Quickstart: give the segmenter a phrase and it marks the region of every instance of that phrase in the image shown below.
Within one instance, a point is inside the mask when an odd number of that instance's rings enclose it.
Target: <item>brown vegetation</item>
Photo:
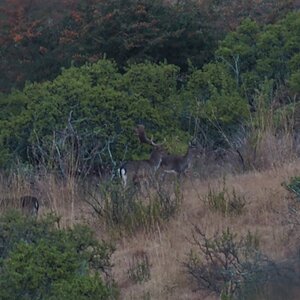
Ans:
[[[24,174],[9,176],[2,175],[0,185],[1,193],[4,198],[19,198],[26,193],[41,198],[40,208],[41,214],[52,211],[61,216],[60,226],[65,227],[72,226],[78,222],[88,223],[100,238],[112,239],[116,244],[116,251],[113,256],[114,267],[113,272],[121,290],[121,299],[205,299],[217,299],[214,295],[199,291],[193,281],[188,275],[183,264],[192,246],[190,242],[194,224],[209,236],[228,228],[240,237],[250,232],[258,238],[262,251],[271,259],[277,262],[282,262],[295,253],[299,246],[295,233],[290,231],[293,226],[284,222],[288,215],[288,206],[294,201],[290,193],[282,186],[282,182],[288,182],[291,177],[299,175],[300,169],[300,161],[292,158],[289,162],[268,164],[268,168],[263,171],[250,171],[243,173],[233,173],[229,162],[217,165],[213,161],[209,166],[209,159],[204,163],[194,165],[193,172],[197,176],[187,177],[181,184],[181,190],[183,194],[183,201],[179,210],[175,216],[167,222],[154,224],[150,229],[142,228],[130,235],[123,231],[112,230],[95,212],[92,207],[82,200],[90,194],[96,195],[99,188],[94,186],[94,191],[88,190],[75,179],[59,180],[52,174],[34,179],[34,186]],[[235,194],[236,199],[243,199],[242,210],[237,213],[228,213],[212,208],[209,202],[209,193],[222,193],[225,187],[227,194],[225,200]],[[268,152],[268,157],[277,159],[277,155]],[[202,170],[206,168],[211,171],[210,176]]]

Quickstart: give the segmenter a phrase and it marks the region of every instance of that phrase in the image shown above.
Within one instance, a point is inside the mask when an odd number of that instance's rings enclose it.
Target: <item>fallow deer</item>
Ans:
[[[162,159],[163,152],[161,148],[155,148],[152,152],[150,158],[147,160],[137,160],[129,161],[121,166],[120,170],[120,175],[122,179],[123,185],[126,186],[129,181],[134,182],[132,183],[137,184],[142,181],[147,180],[153,178],[153,177],[160,166]]]
[[[197,153],[197,149],[195,146],[189,145],[188,149],[185,155],[179,156],[181,155],[174,155],[170,154],[168,155],[164,155],[162,158],[161,165],[161,169],[162,169],[164,173],[173,173],[179,176],[186,173],[186,172],[191,166],[192,160],[196,154]]]
[[[123,186],[127,187],[128,181],[130,181],[135,184],[139,184],[143,181],[151,179],[153,177],[160,166],[164,152],[163,148],[162,148],[161,144],[157,144],[153,142],[153,140],[148,138],[145,132],[145,129],[143,125],[138,125],[135,129],[135,133],[138,137],[139,141],[142,143],[148,144],[154,147],[149,159],[145,160],[135,160],[129,161],[122,165],[119,171],[122,180]]]

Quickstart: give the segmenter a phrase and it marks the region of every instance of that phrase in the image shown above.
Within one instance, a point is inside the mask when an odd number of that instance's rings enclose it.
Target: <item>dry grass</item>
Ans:
[[[290,226],[282,224],[282,217],[287,213],[288,205],[292,200],[290,193],[282,187],[281,183],[300,173],[300,159],[290,163],[261,172],[254,171],[238,175],[226,175],[225,180],[228,190],[235,189],[236,193],[243,196],[246,200],[245,211],[239,216],[226,216],[216,211],[211,210],[205,200],[210,187],[216,190],[221,189],[223,178],[186,180],[182,186],[184,197],[179,213],[167,223],[156,227],[151,232],[142,230],[133,235],[128,236],[124,234],[115,239],[117,249],[113,256],[113,273],[121,289],[121,299],[217,299],[212,296],[196,291],[191,279],[187,275],[181,263],[186,260],[187,254],[191,246],[188,241],[194,224],[199,226],[206,234],[211,235],[229,226],[233,232],[242,235],[250,231],[257,234],[263,251],[273,259],[279,261],[283,260],[295,252],[297,240],[289,232]],[[29,194],[40,198],[42,202],[41,209],[41,214],[52,211],[61,216],[61,226],[65,227],[70,226],[77,222],[83,222],[93,227],[98,237],[111,238],[111,233],[95,215],[92,210],[82,199],[82,194],[75,180],[70,180],[63,182],[50,175],[43,178],[36,178],[34,187],[21,177],[16,175],[8,179],[1,176],[0,189],[2,196],[14,198]],[[147,281],[140,283],[133,282],[128,275],[128,271],[133,255],[138,252],[144,252],[149,259],[151,277]]]
[[[22,174],[14,173],[12,174],[0,174],[0,204],[1,202],[0,213],[12,208],[20,209],[20,197],[27,195],[34,196],[39,199],[40,205],[39,215],[42,216],[49,213],[53,213],[61,217],[60,224],[61,228],[72,227],[77,221],[84,222],[90,218],[89,211],[81,200],[81,194],[78,192],[79,188],[75,180],[69,177],[67,181],[58,180],[53,174],[48,174],[45,176],[38,176],[34,178],[25,176]]]
[[[125,239],[120,242],[114,255],[115,275],[122,288],[122,299],[140,299],[149,292],[151,299],[202,299],[200,294],[191,292],[193,288],[187,279],[181,263],[186,259],[186,255],[190,247],[187,240],[190,236],[193,224],[198,224],[207,234],[212,234],[229,226],[234,232],[243,235],[249,230],[258,234],[262,248],[272,259],[280,260],[292,254],[295,249],[292,235],[288,236],[288,227],[282,225],[281,217],[287,210],[287,205],[291,201],[290,194],[280,185],[284,181],[288,181],[290,177],[300,173],[300,160],[280,168],[266,171],[261,173],[253,172],[236,176],[228,176],[226,180],[227,186],[244,195],[246,199],[246,211],[242,216],[225,217],[218,213],[210,211],[203,199],[203,195],[207,194],[209,185],[217,189],[220,185],[220,179],[202,181],[198,180],[185,183],[185,189],[184,202],[179,215],[168,224],[164,230],[158,230],[150,236],[140,234],[129,239]],[[151,280],[143,285],[135,285],[129,282],[124,271],[128,265],[128,257],[139,249],[148,253],[152,267],[151,272]]]
[[[242,150],[246,166],[252,169],[263,170],[273,168],[280,166],[284,163],[294,161],[297,156],[297,152],[295,148],[296,144],[294,140],[294,136],[291,132],[287,131],[276,135],[274,128],[268,128],[264,131],[252,131],[252,136],[248,138]]]

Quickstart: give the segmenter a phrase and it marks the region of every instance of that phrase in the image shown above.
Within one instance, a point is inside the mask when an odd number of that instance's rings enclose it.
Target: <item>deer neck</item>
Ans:
[[[158,169],[161,163],[162,159],[162,155],[159,153],[153,153],[150,158],[149,161],[152,167],[156,170]]]

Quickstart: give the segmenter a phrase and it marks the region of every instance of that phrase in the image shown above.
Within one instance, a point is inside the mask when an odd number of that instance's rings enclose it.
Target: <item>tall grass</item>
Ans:
[[[152,187],[147,189],[142,193],[135,186],[131,185],[125,188],[117,181],[111,181],[100,185],[98,192],[97,190],[92,194],[89,192],[85,194],[84,199],[93,209],[97,214],[99,218],[103,221],[111,228],[122,230],[132,233],[140,229],[148,231],[156,227],[156,223],[161,224],[175,215],[182,201],[183,196],[178,184],[176,183],[166,186],[162,185],[157,182]]]
[[[277,107],[276,98],[274,98],[271,91],[272,87],[265,83],[261,91],[258,91],[255,98],[257,105],[255,114],[251,118],[246,134],[242,148],[245,163],[248,169],[254,169],[261,170],[273,167],[280,167],[283,163],[294,160],[296,157],[297,141],[295,137],[294,127],[295,123],[295,103],[281,107]]]

